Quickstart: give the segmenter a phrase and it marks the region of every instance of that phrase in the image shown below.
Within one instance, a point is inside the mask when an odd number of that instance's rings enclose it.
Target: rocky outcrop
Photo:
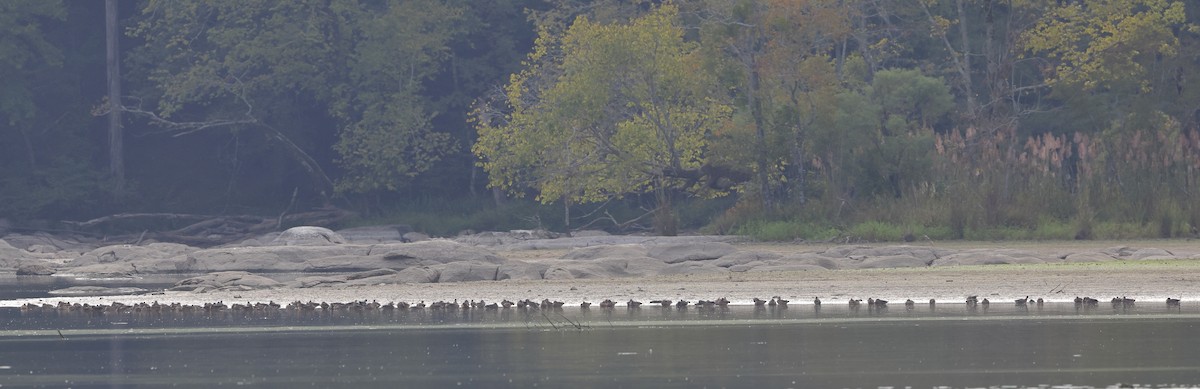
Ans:
[[[25,261],[16,267],[16,275],[44,276],[56,274],[56,269],[49,263],[41,261]]]
[[[343,236],[329,229],[323,227],[307,226],[300,226],[287,229],[278,235],[271,243],[273,245],[296,246],[320,246],[344,244],[347,242]]]
[[[722,242],[699,242],[701,243],[681,244],[666,244],[650,246],[647,250],[647,256],[661,260],[669,264],[678,263],[688,261],[701,261],[717,259],[723,256],[731,254],[737,251],[736,247],[728,243]]]
[[[572,249],[561,257],[563,260],[594,260],[600,258],[642,257],[647,257],[647,248],[641,245],[629,244],[623,244],[621,245],[605,245],[576,248]]]
[[[216,272],[183,280],[168,290],[177,291],[186,291],[203,292],[217,290],[248,290],[274,288],[284,285],[272,279],[242,271],[228,271],[226,272]]]
[[[369,251],[371,255],[382,255],[384,259],[392,263],[391,267],[426,266],[462,261],[483,262],[497,264],[503,263],[505,259],[486,249],[467,245],[448,240],[432,240],[422,242],[379,245],[372,246]]]
[[[59,296],[98,296],[121,295],[129,295],[147,293],[146,289],[134,287],[114,287],[92,286],[75,286],[51,291],[48,294]]]

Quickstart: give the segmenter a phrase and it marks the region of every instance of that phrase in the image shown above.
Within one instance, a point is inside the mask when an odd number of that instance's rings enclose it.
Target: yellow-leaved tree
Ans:
[[[581,16],[562,34],[542,31],[523,71],[512,76],[501,103],[503,114],[481,116],[477,123],[479,138],[473,148],[489,177],[490,185],[516,193],[532,188],[543,204],[562,200],[565,205],[603,201],[633,193],[655,193],[655,226],[658,233],[673,234],[675,230],[670,198],[672,191],[697,187],[709,134],[728,119],[732,109],[712,98],[714,85],[699,65],[697,45],[684,39],[684,31],[678,24],[678,11],[673,5],[664,5],[627,23],[599,24]]]

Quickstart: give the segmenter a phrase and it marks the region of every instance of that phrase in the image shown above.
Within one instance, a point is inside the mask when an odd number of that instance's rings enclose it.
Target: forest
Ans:
[[[284,0],[192,1],[128,0],[0,0],[0,224],[7,228],[57,229],[116,214],[279,215],[315,209],[346,210],[337,226],[402,223],[438,236],[469,230],[540,229],[563,232],[587,229],[672,235],[683,233],[742,234],[765,240],[904,241],[954,239],[1102,239],[1200,237],[1200,5],[1182,0]]]

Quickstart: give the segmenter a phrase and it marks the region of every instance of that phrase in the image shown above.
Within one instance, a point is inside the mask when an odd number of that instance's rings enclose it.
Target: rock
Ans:
[[[429,241],[431,238],[429,235],[419,232],[408,232],[403,235],[400,240],[406,243]]]
[[[700,242],[702,243],[679,244],[668,244],[652,246],[648,248],[647,255],[651,257],[656,258],[670,264],[688,261],[699,261],[716,259],[737,251],[736,247],[728,243],[720,242]]]
[[[42,276],[53,275],[56,271],[49,263],[41,262],[26,261],[18,266],[15,274],[19,276],[23,275]]]
[[[309,276],[307,277],[299,277],[292,281],[286,284],[288,287],[299,288],[307,288],[320,287],[345,284],[346,280],[344,276]]]
[[[358,227],[338,230],[336,233],[344,238],[346,242],[356,244],[368,244],[398,242],[403,241],[403,236],[412,231],[412,226],[401,224],[395,224],[393,225],[383,225]]]
[[[892,255],[887,256],[867,258],[857,265],[857,268],[863,269],[876,268],[889,268],[912,267],[924,267],[929,266],[930,260],[919,258],[909,255]]]
[[[577,248],[573,249],[560,257],[565,260],[594,260],[600,258],[643,257],[647,257],[647,249],[641,245],[629,245],[606,245]]]
[[[399,283],[429,283],[438,282],[441,273],[436,269],[421,266],[423,267],[410,267],[403,270],[391,277]]]
[[[738,251],[721,257],[712,262],[715,266],[728,268],[736,265],[747,264],[752,262],[779,259],[783,257],[781,254],[771,252],[753,251]]]
[[[949,255],[936,260],[931,266],[948,266],[1010,264],[1036,264],[1045,263],[1045,260],[1034,256],[1030,253],[1017,250],[970,250]]]
[[[276,288],[284,285],[274,280],[243,271],[226,271],[224,272],[216,272],[179,281],[175,286],[169,289],[173,291],[198,291],[221,290],[244,290]]]
[[[571,232],[571,237],[577,237],[575,238],[584,237],[590,237],[611,236],[611,234],[606,231],[600,230],[581,230],[577,231]]]
[[[146,289],[134,287],[113,287],[91,286],[75,286],[62,289],[53,290],[48,293],[52,295],[69,296],[97,296],[120,295],[128,295],[146,293]]]
[[[845,258],[832,258],[824,256],[820,254],[812,253],[801,253],[799,254],[791,255],[781,258],[779,262],[797,266],[808,265],[821,267],[825,269],[841,269],[853,265],[857,265],[858,263]]]
[[[534,264],[517,261],[508,261],[498,267],[496,281],[507,280],[536,280],[541,279],[544,272],[548,269],[549,265],[542,263],[538,263]]]
[[[761,261],[753,261],[730,266],[728,268],[730,272],[745,272],[757,267],[762,266],[768,265],[768,263]]]
[[[40,253],[47,254],[56,253],[62,251],[56,247],[51,246],[47,245],[38,244],[34,244],[26,248],[26,251],[33,253]]]
[[[275,245],[296,246],[321,246],[342,244],[346,244],[346,239],[341,235],[329,229],[323,227],[309,226],[299,226],[290,228],[284,231],[271,242]]]
[[[646,257],[621,257],[619,258],[602,258],[591,261],[596,265],[603,266],[610,271],[613,276],[627,277],[640,276],[650,276],[658,274],[669,265],[662,261],[654,258]]]
[[[1155,248],[1142,248],[1133,252],[1127,257],[1122,259],[1139,260],[1162,259],[1172,259],[1176,258],[1175,254],[1163,249]]]
[[[496,279],[497,273],[499,266],[493,263],[474,261],[459,261],[443,264],[439,270],[440,276],[436,281],[440,283],[449,282],[482,281],[492,281]]]
[[[349,274],[344,277],[348,280],[354,280],[398,274],[399,272],[395,270],[391,269],[377,269]]]
[[[930,247],[902,245],[898,246],[866,247],[853,247],[849,250],[844,252],[841,256],[850,258],[879,257],[909,256],[921,259],[927,262],[931,262],[939,258],[953,253],[952,251],[946,250],[940,250]],[[829,255],[827,251],[826,255]]]
[[[560,267],[549,267],[543,275],[543,279],[550,280],[573,279],[577,277],[575,277],[570,270]]]
[[[821,266],[809,264],[777,264],[775,265],[770,265],[758,266],[748,270],[748,272],[781,272],[812,271],[828,271],[829,269]]]
[[[20,249],[24,249],[31,252],[37,252],[33,250],[29,250],[30,246],[38,245],[50,247],[54,248],[53,252],[63,251],[64,250],[76,253],[86,252],[92,250],[98,246],[94,240],[73,236],[56,235],[44,232],[38,232],[29,235],[21,234],[11,234],[4,236],[4,240],[13,247]]]
[[[181,244],[169,243],[152,243],[144,246],[122,245],[104,246],[88,252],[69,262],[68,266],[82,266],[106,263],[140,261],[164,259],[186,254],[199,249]]]
[[[405,267],[412,266],[430,266],[438,264],[463,261],[482,262],[497,264],[502,263],[506,260],[488,250],[463,244],[448,240],[431,240],[422,242],[380,245],[373,246],[370,251],[371,254],[381,253],[387,261],[391,261],[397,263],[389,267],[401,266]]]
[[[1081,252],[1077,253],[1072,253],[1067,255],[1062,259],[1066,262],[1076,263],[1083,262],[1102,262],[1115,260],[1116,259],[1107,254],[1099,252]]]
[[[318,259],[342,256],[364,256],[371,246],[347,245],[332,245],[330,246],[273,246],[251,247],[226,247],[198,250],[188,254],[182,270],[196,272],[239,271],[274,272],[297,272],[305,270],[308,266],[307,262]],[[374,266],[377,268],[385,266]]]
[[[719,274],[728,273],[727,269],[715,266],[711,263],[690,261],[672,264],[665,267],[659,272],[659,275],[689,275],[712,274]]]
[[[362,271],[386,268],[390,269],[398,263],[386,260],[383,255],[342,255],[337,256],[313,259],[303,262],[304,272],[347,272]],[[401,270],[408,266],[397,266],[397,270]]]
[[[465,233],[455,237],[454,241],[469,245],[482,246],[494,246],[512,244],[524,241],[552,239],[559,238],[562,234],[544,230],[513,230],[506,232],[487,231],[478,233]]]

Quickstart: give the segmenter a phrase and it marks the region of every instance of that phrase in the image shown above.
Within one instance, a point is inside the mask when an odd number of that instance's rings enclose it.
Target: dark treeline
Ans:
[[[1177,0],[692,0],[668,2],[643,0],[202,1],[118,1],[116,21],[120,29],[121,98],[106,98],[105,3],[100,1],[0,1],[0,217],[14,221],[81,220],[124,211],[262,215],[331,205],[352,209],[368,221],[429,220],[426,230],[514,227],[644,229],[670,234],[682,229],[749,234],[768,239],[849,237],[879,239],[1175,237],[1200,233],[1200,6]],[[113,156],[105,116],[116,108],[122,115],[124,150]],[[125,171],[113,172],[111,159],[123,158]]]

